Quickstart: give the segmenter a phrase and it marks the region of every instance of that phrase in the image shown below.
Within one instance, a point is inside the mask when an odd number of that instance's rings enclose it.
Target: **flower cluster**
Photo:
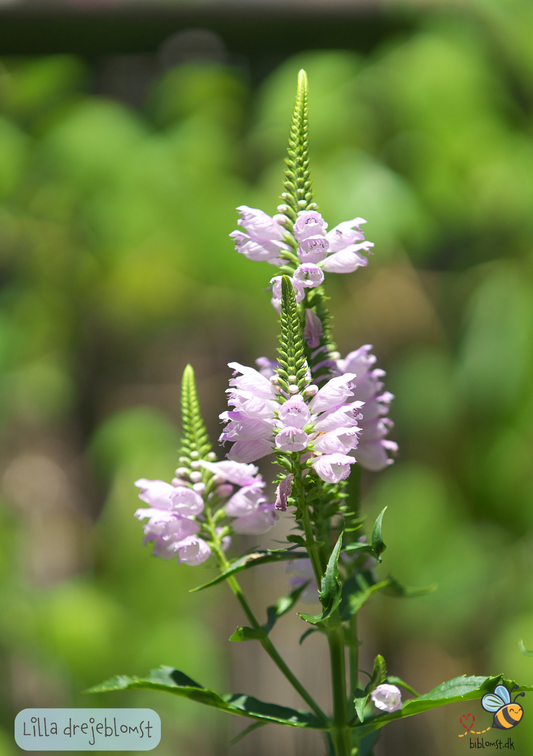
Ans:
[[[153,555],[165,559],[178,558],[178,562],[193,565],[199,565],[210,557],[211,550],[206,541],[198,536],[202,526],[195,518],[204,511],[204,502],[201,496],[193,489],[183,486],[175,486],[160,480],[139,479],[134,484],[142,490],[138,497],[150,506],[150,509],[142,508],[135,511],[135,516],[141,520],[148,518],[148,522],[143,527],[145,535],[143,544],[154,541]]]
[[[357,450],[357,461],[364,467],[375,472],[393,463],[393,459],[389,457],[388,452],[395,454],[398,449],[398,445],[385,437],[394,424],[391,420],[385,416],[388,412],[390,403],[394,397],[389,391],[383,391],[384,384],[380,379],[386,374],[383,370],[374,368],[376,357],[370,353],[372,345],[366,345],[347,355],[345,359],[334,360],[334,373],[341,375],[355,375],[352,401],[358,401],[362,415],[358,423],[362,430]]]
[[[249,463],[275,451],[286,452],[311,452],[311,458],[307,462],[324,481],[334,483],[349,476],[350,467],[356,460],[347,453],[357,447],[358,437],[361,430],[358,425],[360,401],[353,401],[353,387],[356,375],[348,373],[331,378],[321,389],[314,385],[309,385],[300,393],[296,386],[290,385],[290,394],[281,405],[278,401],[280,392],[274,375],[270,380],[255,369],[230,362],[234,375],[230,382],[228,403],[235,409],[222,413],[221,418],[227,424],[220,438],[221,442],[232,441],[233,445],[228,455],[229,459],[243,463]]]
[[[263,260],[278,266],[288,263],[298,264],[291,277],[297,303],[305,298],[305,289],[318,287],[324,281],[324,271],[341,274],[354,272],[358,268],[368,265],[368,261],[363,252],[368,253],[374,244],[366,240],[360,226],[367,221],[359,217],[341,223],[327,233],[328,225],[316,210],[301,211],[294,225],[292,235],[284,226],[288,217],[282,213],[288,209],[285,205],[279,205],[280,214],[271,217],[262,211],[244,206],[237,208],[241,213],[239,224],[244,227],[245,232],[237,230],[229,235],[235,239],[237,251],[252,260],[259,261]],[[276,276],[270,281],[273,293],[272,304],[279,312],[281,305],[281,276]],[[296,262],[291,250],[296,250]]]
[[[201,461],[201,465],[215,475],[213,482],[218,484],[213,493],[221,500],[228,499],[224,505],[225,514],[235,519],[231,522],[231,527],[234,533],[255,535],[266,532],[273,527],[278,517],[275,511],[275,503],[269,503],[264,493],[265,484],[256,466],[249,464],[244,464],[230,460],[218,462]]]
[[[172,484],[159,480],[140,479],[134,484],[142,490],[139,496],[150,508],[140,508],[134,514],[139,520],[148,520],[143,526],[145,537],[142,544],[154,542],[153,555],[165,559],[177,558],[179,563],[198,565],[207,560],[211,553],[208,536],[201,533],[205,501],[201,494],[185,482],[185,477],[201,475],[198,470],[191,473],[185,468],[178,468]],[[264,493],[265,484],[255,466],[231,461],[213,462],[201,460],[197,463],[212,475],[211,486],[215,488],[208,496],[209,503],[223,504],[224,514],[233,519],[230,526],[224,530],[242,534],[258,534],[268,531],[278,519],[274,503],[269,503]],[[231,545],[231,539],[227,534],[220,542],[224,551]],[[217,527],[216,534],[222,533],[222,529]],[[202,482],[202,494],[207,489]],[[200,487],[197,481],[193,486]]]

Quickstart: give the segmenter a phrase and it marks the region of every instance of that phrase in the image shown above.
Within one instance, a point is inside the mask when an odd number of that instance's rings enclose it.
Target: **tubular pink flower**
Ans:
[[[312,263],[316,264],[322,262],[327,256],[330,251],[330,244],[328,238],[316,235],[318,236],[310,236],[302,240],[298,248],[297,253],[299,260],[303,263]]]
[[[234,517],[240,517],[249,514],[257,509],[259,505],[267,502],[267,499],[263,492],[265,484],[260,478],[252,484],[243,487],[232,496],[226,504],[224,508],[227,515]]]
[[[211,549],[207,543],[202,539],[195,536],[190,536],[175,544],[175,550],[178,555],[178,563],[183,563],[192,566],[196,566],[206,561],[211,554]]]
[[[317,414],[325,411],[344,403],[349,397],[353,396],[353,382],[355,375],[347,372],[346,374],[332,378],[320,389],[310,402],[309,406],[312,412]]]
[[[305,311],[305,321],[304,338],[310,348],[314,349],[320,346],[320,340],[323,334],[323,327],[320,319],[312,309],[307,308]]]
[[[380,379],[385,375],[384,370],[373,368],[376,361],[375,355],[370,354],[371,346],[366,345],[351,353],[344,359],[336,361],[336,367],[339,372],[350,371],[345,374],[357,375],[353,388],[353,403],[358,402],[361,407],[362,416],[358,423],[362,430],[359,440],[356,457],[358,462],[367,469],[377,471],[393,463],[389,453],[394,454],[399,450],[396,443],[386,438],[393,425],[392,421],[386,417],[391,402],[394,397],[390,392],[383,392],[383,383]]]
[[[174,487],[170,484],[160,480],[138,479],[134,485],[140,488],[141,492],[138,498],[152,506],[161,509],[171,510],[171,495],[174,491]]]
[[[338,454],[345,455],[351,450],[356,448],[358,444],[358,435],[362,430],[358,427],[352,428],[341,428],[319,435],[314,442],[314,450],[319,452],[324,455]]]
[[[272,441],[265,439],[255,439],[250,441],[236,441],[231,448],[227,455],[230,460],[243,463],[249,463],[257,460],[271,453],[273,449],[273,445]]]
[[[321,284],[324,279],[324,275],[323,271],[319,266],[312,263],[302,263],[296,270],[293,275],[293,280],[301,283],[304,288],[315,288]]]
[[[352,457],[339,453],[322,455],[312,460],[308,463],[317,473],[322,480],[331,483],[336,483],[348,477],[350,473],[350,467],[356,460]]]
[[[223,478],[230,483],[241,486],[246,486],[254,483],[259,469],[255,465],[247,464],[242,464],[227,460],[216,462],[210,462],[203,460],[200,463],[200,465],[214,474]]]
[[[235,250],[254,261],[265,261],[278,266],[284,262],[279,253],[289,247],[282,241],[285,231],[278,221],[283,217],[272,218],[259,209],[253,209],[243,205],[237,209],[242,213],[238,223],[245,228],[246,233],[235,231],[230,234],[231,238],[235,239]]]
[[[278,413],[278,420],[282,427],[304,428],[309,423],[311,416],[309,409],[301,395],[298,395],[290,399],[280,406]]]
[[[301,243],[305,239],[307,239],[312,236],[325,236],[327,227],[328,225],[317,211],[304,211],[299,214],[293,229],[296,240]]]
[[[393,712],[398,710],[402,707],[401,692],[397,686],[389,684],[380,684],[371,694],[371,698],[375,706],[382,711]]]
[[[234,532],[242,534],[250,534],[254,535],[266,532],[272,528],[279,517],[274,510],[275,504],[262,504],[254,511],[250,514],[237,518],[233,521],[232,526]]]
[[[204,509],[204,502],[202,498],[195,490],[182,486],[174,487],[174,492],[170,495],[172,511],[187,516],[192,516],[200,514]]]
[[[309,436],[300,428],[289,427],[284,428],[276,435],[275,440],[276,447],[281,451],[290,452],[294,452],[303,451],[307,446],[309,442]]]
[[[359,226],[367,222],[362,218],[358,217],[348,221],[342,222],[329,231],[326,236],[329,246],[330,252],[334,253],[344,249],[360,241],[364,241],[364,235]]]
[[[368,252],[374,245],[372,242],[366,241],[358,244],[354,244],[331,255],[326,259],[322,265],[323,269],[328,272],[343,274],[351,273],[360,267],[366,267],[368,264],[368,259],[360,251]]]

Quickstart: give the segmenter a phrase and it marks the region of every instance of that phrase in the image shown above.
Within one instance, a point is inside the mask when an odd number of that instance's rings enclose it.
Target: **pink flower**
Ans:
[[[237,251],[253,261],[265,261],[278,266],[283,263],[280,252],[289,248],[282,241],[285,231],[278,222],[282,217],[272,218],[259,209],[253,209],[243,205],[237,209],[242,213],[238,223],[243,226],[246,232],[234,231],[230,235],[235,241]]]
[[[348,477],[350,473],[350,467],[356,460],[352,457],[338,453],[333,453],[319,456],[315,458],[308,463],[317,473],[322,480],[331,483],[336,483]]]
[[[393,712],[398,710],[402,707],[401,692],[397,686],[389,684],[380,684],[371,694],[371,698],[375,706],[382,711]]]
[[[305,322],[304,337],[308,345],[312,350],[320,346],[320,340],[323,334],[322,322],[312,309],[307,308],[305,311]]]
[[[386,438],[393,425],[392,421],[384,416],[388,413],[390,404],[394,396],[389,392],[383,392],[383,383],[380,379],[385,375],[383,370],[372,368],[376,361],[375,355],[370,354],[371,346],[366,345],[351,353],[343,360],[337,360],[336,365],[338,372],[356,376],[353,386],[353,403],[359,402],[362,415],[358,422],[362,430],[359,440],[356,457],[362,466],[373,471],[378,471],[394,462],[389,453],[394,454],[399,450],[396,443]]]
[[[293,229],[295,238],[300,243],[306,239],[313,236],[325,236],[327,224],[319,213],[315,211],[304,211],[299,214]]]
[[[330,243],[326,237],[317,235],[304,238],[299,245],[297,252],[298,257],[302,263],[312,263],[317,264],[323,261],[327,256],[330,251]]]
[[[301,283],[304,288],[316,288],[324,281],[324,275],[323,271],[319,266],[312,263],[302,263],[296,270],[293,276],[293,280]]]
[[[275,506],[274,504],[265,503],[258,506],[254,511],[247,515],[236,518],[232,524],[234,532],[242,534],[250,534],[254,535],[266,532],[272,528],[279,517],[274,510]]]
[[[195,536],[189,536],[176,544],[175,549],[178,554],[178,563],[184,563],[192,566],[196,566],[206,561],[211,554],[211,550],[208,544],[202,539]]]

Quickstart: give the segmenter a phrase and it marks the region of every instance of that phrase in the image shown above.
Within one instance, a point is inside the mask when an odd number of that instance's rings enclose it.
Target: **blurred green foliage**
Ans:
[[[533,663],[518,653],[519,638],[533,648],[533,210],[533,12],[528,2],[474,4],[468,9],[419,11],[412,33],[384,41],[368,58],[351,51],[310,52],[286,61],[252,93],[239,70],[208,64],[183,65],[159,77],[142,112],[88,92],[92,73],[73,57],[4,61],[0,74],[0,404],[4,497],[0,505],[0,755],[12,756],[11,719],[22,706],[87,705],[81,690],[118,672],[140,674],[161,663],[173,664],[217,690],[229,689],[227,664],[214,616],[226,611],[223,591],[214,592],[208,605],[186,592],[203,577],[200,572],[155,560],[142,547],[132,482],[141,476],[170,479],[177,460],[179,379],[185,363],[192,360],[200,380],[200,396],[213,439],[224,400],[228,360],[251,363],[261,353],[274,357],[277,323],[265,291],[273,270],[235,255],[227,236],[236,224],[235,206],[245,204],[275,212],[297,70],[304,65],[310,78],[312,167],[317,200],[330,225],[361,214],[376,248],[368,268],[329,280],[337,340],[343,354],[371,340],[397,399],[393,413],[401,454],[394,468],[365,480],[365,505],[371,516],[388,504],[384,527],[387,564],[400,580],[418,585],[438,582],[439,591],[415,602],[374,601],[366,635],[388,655],[390,671],[428,689],[454,674],[498,674],[532,683]],[[175,703],[162,698],[156,702],[169,734],[157,753],[172,754],[176,742],[196,753],[225,753],[226,733],[218,717],[182,702],[175,727]],[[532,742],[533,717],[526,717],[516,732],[517,744]],[[156,706],[152,695],[131,693],[124,705]],[[452,731],[442,753],[463,753]],[[90,705],[122,705],[114,698],[91,700]],[[428,753],[412,739],[406,753]]]

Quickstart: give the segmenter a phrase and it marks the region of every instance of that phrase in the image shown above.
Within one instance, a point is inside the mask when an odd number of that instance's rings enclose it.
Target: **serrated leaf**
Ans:
[[[381,727],[391,721],[421,713],[446,704],[461,701],[473,700],[481,698],[488,693],[492,693],[496,685],[503,680],[502,675],[492,677],[458,677],[441,684],[428,693],[405,702],[400,710],[394,712],[378,714],[366,720],[366,724],[357,726],[359,733],[365,735]],[[518,691],[533,691],[533,686],[519,686]],[[509,689],[515,685],[514,681],[503,681]]]
[[[263,630],[245,626],[243,627],[237,627],[232,636],[228,639],[233,642],[249,641],[254,640],[265,640],[267,637],[267,633]]]
[[[312,712],[300,711],[270,703],[266,703],[245,694],[232,694],[220,695],[213,691],[203,688],[182,673],[170,667],[161,667],[150,672],[146,678],[119,676],[91,688],[87,693],[96,693],[139,688],[163,691],[195,701],[236,715],[293,727],[322,730],[327,728]]]
[[[321,615],[312,615],[300,613],[300,616],[306,621],[314,625],[326,622],[336,610],[341,602],[342,594],[342,588],[338,580],[338,561],[342,545],[343,532],[338,537],[337,543],[330,556],[326,570],[321,582],[321,590],[319,594],[319,598],[324,610]]]
[[[242,731],[229,742],[228,745],[231,746],[235,744],[243,738],[248,734],[252,732],[261,727],[266,726],[270,722],[262,721],[257,721]]]
[[[193,589],[189,592],[196,592],[215,585],[224,581],[229,577],[242,571],[258,565],[279,561],[289,561],[293,559],[300,559],[309,558],[307,552],[299,552],[295,550],[297,546],[286,549],[272,550],[258,550],[237,559],[233,561],[228,569],[211,581]]]
[[[386,506],[376,520],[373,530],[371,540],[372,548],[374,552],[375,557],[381,562],[381,555],[386,548],[382,535],[382,525],[383,517],[387,508]]]
[[[343,598],[340,609],[342,621],[346,621],[358,612],[364,604],[372,595],[388,586],[389,580],[371,584],[365,578],[364,573],[358,573],[344,583],[343,590]]]

